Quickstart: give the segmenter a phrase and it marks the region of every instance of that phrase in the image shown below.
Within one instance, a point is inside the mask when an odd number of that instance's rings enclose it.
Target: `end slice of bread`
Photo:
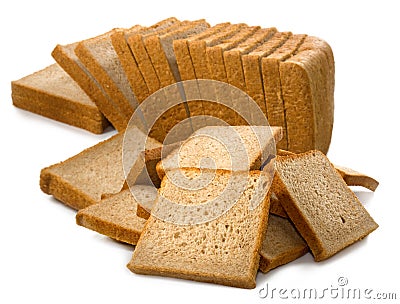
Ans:
[[[34,73],[12,82],[12,96],[13,104],[20,108],[52,119],[74,126],[85,129],[96,134],[101,134],[108,125],[108,122],[99,110],[96,105],[75,82],[69,76],[58,64],[53,64],[40,71]]]
[[[252,172],[245,174],[236,175],[227,171],[207,172],[194,169],[187,170],[175,170],[176,175],[182,173],[195,183],[210,179],[213,181],[200,189],[192,190],[180,187],[166,177],[163,181],[159,192],[159,198],[155,208],[162,208],[160,197],[171,200],[179,206],[199,206],[210,200],[218,204],[221,192],[225,189],[231,178],[248,179],[247,185],[243,193],[238,193],[238,198],[232,207],[220,216],[210,221],[191,225],[184,225],[164,220],[152,214],[148,220],[129,263],[127,267],[135,273],[167,276],[214,283],[244,288],[254,288],[256,275],[259,263],[259,254],[267,223],[269,204],[269,199],[267,195],[258,206],[251,210],[249,204],[253,197],[259,195],[255,189],[261,189],[255,185],[259,182],[263,183],[266,176],[261,172]],[[174,212],[169,209],[157,211]],[[182,215],[190,218],[191,214]]]
[[[348,187],[338,172],[322,152],[315,150],[306,153],[283,157],[278,157],[276,163],[276,177],[274,181],[277,187],[282,189],[281,194],[284,198],[281,202],[287,214],[309,246],[317,262],[328,258],[346,247],[363,238],[379,227],[355,195]]]

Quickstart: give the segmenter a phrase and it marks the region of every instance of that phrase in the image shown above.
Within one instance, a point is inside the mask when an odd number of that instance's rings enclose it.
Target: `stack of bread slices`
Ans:
[[[316,261],[324,260],[366,236],[378,226],[348,186],[363,186],[375,192],[378,182],[370,177],[350,169],[332,165],[326,156],[331,139],[333,119],[334,61],[330,46],[319,38],[242,24],[221,23],[211,27],[205,20],[185,21],[169,18],[150,26],[136,25],[128,29],[117,28],[96,37],[66,45],[57,45],[52,54],[57,63],[12,83],[12,99],[17,107],[99,134],[110,124],[118,131],[116,135],[66,160],[43,169],[40,175],[40,189],[77,211],[76,220],[78,224],[112,238],[136,246],[127,268],[136,273],[168,276],[245,288],[254,288],[258,270],[265,273],[311,252]],[[174,83],[206,79],[226,83],[248,94],[273,127],[265,125],[246,125],[239,113],[207,99],[185,100],[164,112],[147,132],[129,122],[133,114],[154,93]],[[166,145],[165,140],[174,127],[187,120],[193,129],[195,119],[200,116],[216,118],[226,122],[225,126],[211,124],[192,131],[185,140]],[[127,173],[124,166],[124,151],[129,151],[131,165]],[[221,138],[235,147],[234,153],[221,143]]]

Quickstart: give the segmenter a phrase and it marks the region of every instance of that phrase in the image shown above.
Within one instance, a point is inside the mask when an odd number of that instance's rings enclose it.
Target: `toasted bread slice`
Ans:
[[[78,41],[67,45],[57,45],[52,52],[52,56],[56,61],[82,89],[91,99],[96,104],[99,109],[108,120],[117,130],[122,131],[126,128],[126,120],[113,101],[112,96],[109,96],[104,90],[99,82],[91,74],[75,53],[75,50],[79,43]],[[112,31],[99,35],[96,39],[102,39],[112,34]]]
[[[284,198],[281,203],[289,217],[307,243],[317,262],[328,258],[346,247],[363,238],[379,227],[355,195],[348,187],[338,172],[322,152],[315,150],[295,155],[278,157],[276,163],[275,187],[282,189],[280,193]]]
[[[252,51],[267,41],[277,32],[276,28],[262,28],[257,31],[251,36],[233,48],[224,52],[224,60],[226,72],[228,83],[238,88],[243,91],[246,91],[246,87],[243,69],[242,62],[242,56]]]
[[[40,175],[40,186],[42,191],[53,196],[65,204],[78,210],[99,202],[103,194],[116,193],[121,190],[125,181],[125,176],[122,161],[122,151],[123,147],[124,133],[119,133],[111,138],[83,151],[67,160],[43,169]],[[125,144],[130,150],[133,158],[136,153],[139,157],[142,148],[137,145],[137,139],[132,138]],[[149,138],[146,144],[147,149],[161,150],[162,145],[153,139]],[[136,128],[137,137],[145,135]],[[141,165],[138,170],[145,169]],[[157,180],[158,176],[153,176]]]
[[[166,172],[172,169],[183,168],[193,168],[220,169],[237,171],[258,170],[262,167],[263,163],[268,157],[267,153],[271,153],[275,145],[282,137],[282,129],[278,127],[244,126],[210,126],[198,130],[179,148],[174,151],[157,164],[157,173],[162,179]]]
[[[295,152],[303,152],[313,149],[317,149],[325,153],[327,153],[330,144],[333,126],[334,108],[334,61],[332,51],[329,45],[324,41],[315,37],[308,36],[300,47],[295,55],[280,63],[279,69],[282,92],[282,96],[284,101],[288,141],[288,150]]]
[[[282,45],[292,34],[289,32],[276,32],[272,38],[266,41],[262,44],[252,51],[242,56],[243,71],[245,76],[246,90],[247,94],[254,100],[267,118],[267,112],[266,108],[263,84],[262,77],[261,64],[261,58],[269,55]]]
[[[260,254],[261,256],[259,269],[265,273],[277,267],[288,263],[302,256],[308,252],[308,246],[293,226],[288,219],[283,218],[270,214],[268,222],[268,226]]]
[[[87,207],[77,212],[76,219],[77,224],[119,241],[134,245],[136,244],[144,227],[146,220],[136,215],[136,210],[138,205],[137,200],[141,201],[142,204],[145,204],[146,196],[150,196],[151,201],[155,199],[153,195],[156,191],[154,187],[146,186],[136,186],[141,188],[134,192],[143,194],[142,201],[141,199],[133,196],[130,190],[124,190],[116,194],[110,196],[102,200],[97,204]]]
[[[307,35],[302,34],[298,35],[293,35],[281,46],[272,53],[265,57],[261,58],[261,65],[262,77],[268,121],[271,125],[283,127],[283,138],[278,144],[277,148],[287,149],[288,145],[285,111],[284,102],[281,92],[280,76],[279,69],[279,64],[297,52],[299,48],[304,41]]]
[[[264,184],[266,176],[261,172],[240,173],[236,174],[226,171],[206,172],[195,169],[187,170],[174,170],[175,178],[183,174],[190,179],[191,186],[201,187],[195,190],[180,187],[166,177],[163,181],[155,208],[158,215],[162,214],[167,215],[174,211],[166,204],[162,204],[166,200],[170,200],[180,208],[188,207],[193,211],[206,201],[213,202],[210,206],[209,212],[213,212],[218,203],[225,204],[221,199],[221,194],[228,187],[232,179],[244,181],[246,185],[243,192],[231,186],[230,196],[238,195],[236,202],[221,215],[209,221],[195,224],[184,225],[162,219],[154,215],[154,211],[148,220],[127,268],[136,273],[168,276],[215,283],[244,288],[254,288],[259,259],[259,253],[266,228],[269,205],[269,200],[262,186],[258,188],[257,183]],[[192,216],[198,220],[205,214],[194,214],[189,210],[189,214],[182,215],[182,219]],[[261,200],[253,210],[249,208],[251,199],[256,198]],[[203,181],[211,178],[212,182],[202,187]]]
[[[75,82],[69,76],[58,64],[53,64],[40,71],[34,73],[12,82],[12,96],[13,104],[20,108],[52,119],[77,127],[85,129],[96,134],[101,134],[109,124],[96,105]]]

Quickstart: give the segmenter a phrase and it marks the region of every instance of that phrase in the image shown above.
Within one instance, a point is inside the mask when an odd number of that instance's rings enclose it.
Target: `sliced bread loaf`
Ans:
[[[136,215],[137,210],[137,198],[133,196],[129,190],[124,190],[120,192],[100,201],[98,204],[95,204],[80,210],[76,216],[76,220],[77,224],[119,241],[134,245],[136,244],[144,227],[146,220]],[[146,195],[150,195],[152,200],[154,200],[153,194],[155,190],[153,187],[145,186],[140,186],[138,193],[142,193],[144,198],[146,199]],[[145,200],[140,202],[144,204]]]
[[[171,201],[179,207],[187,206],[198,207],[206,202],[212,201],[209,212],[219,203],[223,205],[227,202],[219,201],[221,192],[225,191],[230,179],[244,179],[247,185],[242,193],[235,189],[230,189],[232,197],[237,195],[238,199],[230,209],[220,216],[213,220],[192,225],[183,225],[161,219],[152,214],[148,220],[129,263],[127,267],[135,273],[168,276],[246,288],[254,288],[256,275],[260,257],[259,253],[267,223],[269,200],[265,193],[258,193],[257,189],[262,191],[262,187],[258,187],[257,183],[264,183],[266,177],[263,173],[254,171],[247,174],[240,173],[236,174],[226,171],[206,172],[194,169],[175,171],[178,176],[182,173],[190,179],[191,185],[199,188],[192,190],[180,187],[166,177],[163,181],[159,193],[159,198],[155,207],[159,212],[172,213],[172,209],[163,210],[164,206],[160,197]],[[253,209],[248,208],[253,197],[265,198]],[[212,181],[202,188],[204,180]],[[186,214],[182,217],[191,217],[191,214]]]
[[[282,136],[282,131],[280,127],[242,126],[210,126],[198,130],[186,141],[182,143],[181,147],[174,151],[157,164],[157,173],[162,179],[167,171],[178,168],[191,168],[218,169],[238,171],[258,170],[262,167],[263,163],[274,150],[275,142],[278,142]]]
[[[287,214],[309,246],[317,262],[325,259],[366,236],[378,227],[376,223],[368,213],[355,195],[348,187],[338,172],[322,152],[314,150],[309,152],[285,157],[278,157],[275,163],[276,169],[275,187],[282,188],[281,194],[284,198],[281,202]]]
[[[99,110],[96,105],[75,82],[69,76],[58,64],[53,64],[40,71],[34,73],[12,82],[12,96],[13,104],[22,109],[74,126],[85,129],[91,132],[98,134],[102,133],[107,126],[108,122]]]
[[[43,192],[52,195],[57,199],[69,206],[78,210],[99,202],[103,194],[118,193],[123,186],[125,179],[124,171],[122,161],[122,148],[124,137],[124,133],[119,133],[111,138],[85,150],[71,158],[67,160],[43,169],[40,175],[40,186]],[[129,147],[132,157],[138,157],[143,147],[139,147],[137,138],[128,138],[125,147]],[[158,142],[151,138],[148,138],[146,148],[160,150],[162,145]],[[137,137],[144,137],[145,135],[137,129],[136,131]],[[157,176],[153,176],[154,180],[157,180]]]
[[[268,226],[260,253],[261,257],[260,262],[259,269],[265,273],[277,267],[288,263],[302,256],[308,252],[308,246],[293,226],[288,219],[283,218],[270,214],[268,222]]]
[[[90,73],[75,53],[75,50],[79,42],[75,42],[67,45],[57,45],[52,52],[52,56],[56,61],[82,89],[91,99],[96,104],[99,109],[108,120],[117,130],[122,131],[126,126],[126,121],[123,115],[119,111],[112,99],[104,90],[98,82]],[[99,39],[109,36],[112,32],[108,32],[96,37]]]

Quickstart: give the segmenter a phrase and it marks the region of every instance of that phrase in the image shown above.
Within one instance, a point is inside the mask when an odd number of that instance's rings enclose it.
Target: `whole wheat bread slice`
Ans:
[[[379,227],[362,205],[356,196],[348,187],[338,172],[322,152],[316,150],[291,156],[278,156],[276,163],[275,187],[282,188],[281,194],[284,198],[281,202],[287,214],[309,246],[316,261],[321,261],[333,255],[346,247],[363,238]]]
[[[144,28],[140,26],[135,26],[128,30],[115,29],[108,34],[83,41],[78,44],[75,49],[75,53],[91,74],[97,81],[112,100],[118,111],[124,119],[125,126],[127,125],[131,116],[138,105],[138,102],[133,92],[117,54],[112,44],[111,37],[112,33],[116,31],[121,31],[133,33],[140,32]]]
[[[257,31],[261,27],[254,26],[252,27],[246,26],[241,28],[232,36],[222,40],[213,46],[209,46],[206,48],[207,62],[210,78],[214,80],[228,83],[223,54],[227,50],[228,50],[234,47]],[[221,105],[212,105],[215,110],[214,117],[222,119],[229,125],[246,125],[246,121],[243,117],[245,114],[245,107],[241,106],[240,97],[231,87],[227,86],[225,88],[219,85],[215,84],[216,88],[216,101],[223,102],[229,102],[230,107],[233,107],[236,111],[229,108],[225,108]]]
[[[333,125],[334,75],[334,61],[332,51],[329,45],[324,41],[315,37],[307,37],[296,54],[280,64],[279,69],[282,92],[285,108],[288,139],[288,150],[295,152],[304,152],[311,149],[318,149],[327,154],[330,143]]]
[[[111,39],[114,49],[118,56],[127,78],[134,93],[139,103],[146,99],[150,94],[147,85],[134,56],[129,46],[127,40],[136,33],[129,33],[125,31],[116,31],[111,35]],[[174,17],[172,17],[161,21],[150,27],[146,28],[142,31],[141,30],[141,35],[147,34],[156,33],[160,31],[164,31],[180,21]]]
[[[67,160],[43,169],[40,175],[40,186],[42,191],[53,196],[65,204],[78,210],[99,202],[103,194],[116,193],[121,190],[125,181],[124,171],[122,161],[122,151],[123,147],[124,133],[119,133],[111,138],[83,151]],[[128,142],[124,145],[130,149],[133,158],[136,154],[140,155],[142,147],[138,147],[139,140],[134,138],[127,138]],[[146,144],[146,149],[153,150],[160,150],[162,145],[158,142],[149,137]],[[145,137],[143,133],[136,129],[135,134],[139,137]],[[157,176],[153,176],[153,180],[158,180]]]
[[[337,171],[342,177],[348,186],[360,186],[370,190],[375,191],[379,184],[377,180],[372,177],[349,168],[341,166],[335,165],[334,166]],[[287,218],[287,214],[279,201],[283,199],[279,189],[275,188],[271,194],[270,206],[270,213],[286,218]],[[277,154],[281,156],[292,156],[296,155],[295,153],[280,149],[278,149]]]
[[[269,204],[268,196],[255,184],[259,182],[264,183],[266,177],[263,173],[254,171],[249,173],[249,181],[247,174],[240,173],[236,175],[227,171],[204,172],[194,169],[189,170],[175,170],[177,176],[182,173],[191,179],[193,185],[202,184],[204,180],[212,178],[212,182],[197,190],[191,190],[177,186],[166,177],[163,181],[159,193],[159,197],[155,207],[160,212],[175,212],[171,208],[164,209],[161,198],[170,200],[182,207],[186,205],[195,208],[206,201],[214,200],[218,204],[221,193],[228,185],[229,179],[244,179],[247,185],[243,193],[238,193],[238,199],[234,205],[222,215],[208,222],[199,223],[195,225],[182,225],[160,219],[152,214],[148,220],[127,268],[136,273],[167,276],[214,283],[245,288],[254,288],[260,255],[259,254],[267,223]],[[253,197],[263,197],[262,201],[253,209],[249,210],[249,204]],[[181,215],[190,217],[191,214]],[[226,202],[220,201],[222,205]]]
[[[119,241],[134,245],[136,244],[144,227],[146,220],[136,215],[137,203],[137,199],[131,194],[130,190],[124,190],[119,193],[112,195],[107,198],[102,200],[97,204],[92,205],[79,211],[76,216],[76,220],[77,224]],[[146,195],[150,195],[152,200],[154,200],[153,194],[155,190],[153,187],[145,186],[137,186],[140,187],[139,191],[143,194],[143,198],[146,198]]]
[[[212,79],[212,75],[207,62],[207,48],[214,46],[231,37],[241,30],[248,27],[246,24],[241,23],[239,24],[231,24],[214,34],[203,39],[192,40],[187,42],[189,50],[196,76],[196,79]],[[232,109],[222,104],[214,102],[227,97],[218,95],[228,95],[213,88],[211,83],[199,83],[200,95],[205,95],[206,97],[201,102],[201,113],[191,111],[199,111],[198,107],[194,109],[190,108],[190,112],[192,116],[200,115],[204,115],[204,125],[211,125],[207,116],[218,118],[226,122],[231,125],[234,125],[238,117],[237,113]]]
[[[257,170],[261,168],[263,160],[267,157],[266,153],[270,153],[271,146],[280,140],[282,136],[282,129],[278,127],[244,126],[210,126],[198,130],[186,141],[179,148],[172,152],[158,163],[156,168],[159,176],[163,178],[167,171],[179,168],[189,168],[218,169],[240,171],[253,170]]]
[[[348,186],[360,186],[368,189],[372,191],[375,191],[379,184],[377,180],[372,177],[354,170],[350,168],[335,165],[335,169],[337,170],[344,180]]]
[[[137,185],[132,190],[135,196],[128,190],[124,190],[119,193],[111,195],[97,204],[88,207],[79,211],[76,216],[76,220],[77,224],[119,241],[135,246],[150,215],[143,219],[138,213],[141,205],[153,206],[156,200],[157,192],[155,188],[147,186]],[[268,225],[260,252],[260,264],[259,269],[265,273],[276,267],[286,264],[298,258],[308,252],[308,247],[291,223],[287,220],[273,215],[269,215]]]
[[[196,75],[195,70],[190,53],[189,47],[189,43],[193,41],[198,41],[203,40],[212,36],[221,31],[224,31],[231,23],[221,23],[207,29],[203,32],[193,36],[183,39],[174,40],[173,45],[175,55],[180,76],[182,81],[197,79]],[[194,98],[188,102],[189,111],[192,118],[193,117],[204,114],[202,99]],[[188,99],[191,99],[190,96],[201,96],[200,88],[197,86],[191,89],[195,92],[186,92]],[[194,129],[197,130],[198,128],[196,122],[193,119]],[[205,122],[203,118],[200,123],[203,127]],[[185,89],[187,90],[187,86]]]
[[[280,62],[285,60],[297,52],[297,51],[306,38],[306,35],[292,35],[286,42],[272,53],[261,59],[261,65],[262,77],[268,121],[271,125],[283,127],[283,138],[278,144],[278,148],[287,149],[288,145],[286,122],[284,102],[282,97],[281,90],[279,67]]]
[[[165,99],[167,103],[172,100],[181,102],[180,103],[170,107],[165,111],[154,125],[150,133],[151,136],[162,142],[170,130],[175,126],[185,120],[190,118],[189,108],[184,94],[179,85],[171,85],[181,81],[177,65],[176,57],[173,50],[173,41],[177,39],[181,39],[196,35],[203,32],[209,28],[209,24],[204,20],[197,21],[189,22],[185,25],[180,26],[176,30],[160,35],[153,35],[143,38],[143,42],[156,73],[161,87],[165,89]]]
[[[277,267],[288,263],[302,256],[308,252],[308,246],[293,226],[288,219],[283,218],[270,214],[269,217],[267,230],[260,253],[261,257],[260,262],[259,269],[265,273]]]
[[[39,71],[12,82],[12,96],[13,104],[20,108],[52,119],[74,126],[85,129],[96,134],[101,134],[108,125],[108,122],[99,110],[96,105],[75,82],[69,76],[58,64],[54,64]]]
[[[262,44],[252,51],[242,56],[242,61],[244,76],[245,76],[246,90],[247,94],[254,100],[266,116],[267,118],[267,113],[262,77],[261,64],[261,58],[269,55],[282,45],[292,34],[289,32],[276,32],[273,37]]]
[[[277,32],[276,28],[263,28],[255,32],[253,36],[250,37],[235,47],[231,49],[224,52],[224,61],[225,67],[228,83],[238,88],[243,91],[246,91],[246,87],[243,69],[242,64],[242,56],[250,52],[262,44],[267,41]]]
[[[52,52],[52,56],[56,61],[82,89],[91,99],[96,104],[99,109],[108,120],[117,130],[122,131],[126,126],[126,121],[123,115],[119,111],[112,99],[104,90],[101,85],[90,73],[75,53],[75,50],[79,42],[75,42],[67,45],[57,45]],[[99,39],[110,35],[112,31],[96,37]]]

